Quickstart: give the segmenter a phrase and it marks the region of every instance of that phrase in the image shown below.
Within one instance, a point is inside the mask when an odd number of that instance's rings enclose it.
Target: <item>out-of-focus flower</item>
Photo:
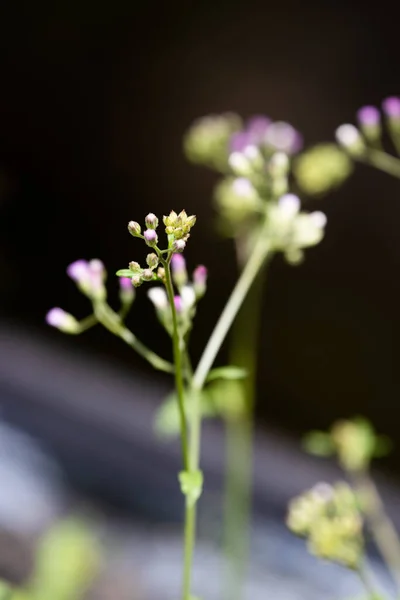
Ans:
[[[204,265],[200,265],[193,271],[193,288],[196,298],[199,299],[204,295],[206,290],[207,274],[207,269]]]
[[[186,262],[184,258],[181,254],[173,254],[171,260],[172,277],[174,282],[178,289],[187,283],[188,277],[186,267]]]
[[[234,178],[229,177],[223,179],[216,187],[214,192],[216,205],[223,221],[228,223],[234,228],[243,226],[248,220],[260,215],[264,208],[264,202],[259,195],[252,183],[247,179],[243,177]]]
[[[357,119],[361,126],[374,126],[379,125],[380,121],[380,112],[376,107],[372,106],[364,106],[357,111]]]
[[[190,161],[210,166],[223,171],[226,169],[229,152],[229,143],[233,133],[240,130],[242,126],[242,121],[238,115],[231,113],[226,113],[221,115],[212,115],[196,120],[187,133],[184,139],[184,146],[186,154]]]
[[[60,330],[66,333],[74,334],[79,333],[80,330],[79,323],[74,316],[69,313],[58,307],[54,307],[48,312],[46,316],[46,320],[47,324]]]
[[[331,456],[336,454],[340,464],[346,472],[359,473],[368,470],[372,459],[386,456],[392,448],[391,440],[386,436],[377,434],[370,422],[360,416],[352,419],[336,421],[328,431],[312,431],[307,434],[304,440],[304,446],[307,452],[319,456]]]
[[[364,153],[366,147],[363,139],[358,129],[354,125],[350,124],[343,124],[336,129],[335,135],[337,142],[351,154],[351,155],[358,156]]]
[[[348,155],[334,144],[325,143],[327,144],[319,144],[307,151],[301,154],[295,160],[293,168],[296,179],[302,190],[309,195],[321,195],[341,185],[350,175],[353,169],[353,164]]]
[[[168,300],[167,295],[164,288],[160,286],[156,286],[149,289],[147,293],[149,299],[150,299],[157,311],[165,311],[168,307]]]
[[[382,107],[383,111],[388,118],[392,120],[400,120],[400,97],[393,96],[385,99],[382,103]]]
[[[134,301],[135,295],[135,290],[133,286],[131,278],[126,277],[122,277],[118,279],[120,288],[119,293],[119,297],[122,305],[129,306]]]
[[[67,268],[67,273],[75,282],[81,291],[86,295],[92,298],[100,300],[104,299],[106,296],[106,291],[104,283],[106,278],[106,273],[104,265],[99,259],[93,259],[90,261],[82,260],[78,260],[70,264]]]
[[[230,140],[229,147],[230,153],[242,153],[250,146],[260,146],[263,142],[268,128],[270,125],[271,121],[267,116],[258,115],[250,118],[246,123],[245,128],[233,134]]]
[[[264,138],[264,144],[270,149],[274,151],[281,151],[288,155],[293,155],[300,151],[303,145],[303,139],[300,133],[290,124],[282,121],[278,121],[270,124],[266,131]]]
[[[347,484],[340,482],[333,486],[326,484],[319,484],[307,492],[292,500],[289,505],[287,524],[292,532],[307,539],[310,552],[318,557],[342,564],[351,569],[357,569],[362,559],[364,550],[363,522],[355,494]]]
[[[303,257],[303,248],[311,247],[318,244],[322,240],[326,223],[326,217],[324,213],[317,211],[310,213],[300,212],[300,201],[298,197],[292,194],[286,194],[280,198],[278,203],[269,205],[268,210],[268,235],[274,250],[283,252],[287,261],[293,264],[299,263]]]

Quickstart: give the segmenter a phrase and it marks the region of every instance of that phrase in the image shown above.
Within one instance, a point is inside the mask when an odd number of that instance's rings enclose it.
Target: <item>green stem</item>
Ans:
[[[356,571],[364,588],[367,593],[369,600],[374,600],[379,598],[374,586],[370,573],[367,569],[365,565],[360,565]]]
[[[266,268],[264,267],[256,278],[245,300],[233,326],[230,359],[231,363],[247,370],[247,377],[241,382],[245,411],[239,418],[226,420],[225,437],[226,472],[225,477],[224,506],[225,504],[223,529],[227,574],[225,581],[225,596],[227,600],[234,600],[242,597],[248,561],[250,537],[252,470],[252,446],[254,422],[254,412],[259,331],[260,323],[262,295],[265,280]]]
[[[354,477],[354,485],[360,496],[364,502],[363,507],[370,528],[377,546],[386,564],[394,582],[395,582],[398,595],[400,592],[400,541],[394,525],[386,514],[382,500],[376,487],[372,479],[365,472]]]
[[[96,316],[92,314],[79,322],[79,333],[83,333],[97,324],[98,324],[98,320]]]
[[[188,441],[187,424],[185,411],[184,384],[183,363],[181,338],[178,327],[177,316],[174,299],[174,293],[171,275],[170,261],[161,259],[165,272],[165,286],[171,310],[172,318],[172,333],[173,351],[175,370],[175,383],[178,401],[178,407],[180,418],[181,435],[182,457],[184,469],[188,470],[189,465],[188,450]]]
[[[366,162],[380,170],[385,172],[395,177],[400,178],[400,159],[389,154],[385,152],[369,148],[366,153],[364,157],[360,157],[361,162]]]
[[[185,502],[185,513],[184,536],[184,565],[183,572],[182,595],[182,600],[191,600],[191,585],[192,575],[193,557],[196,538],[196,523],[197,503],[192,501],[187,495]]]
[[[204,350],[193,377],[193,385],[194,389],[201,390],[206,380],[208,374],[231,326],[254,280],[258,274],[270,251],[270,244],[263,229],[260,235],[228,301],[224,308]]]
[[[139,340],[122,322],[118,314],[113,311],[110,306],[102,302],[94,302],[93,306],[96,319],[108,330],[115,335],[119,337],[152,365],[155,369],[163,371],[167,373],[174,373],[174,365],[165,360],[152,351]]]

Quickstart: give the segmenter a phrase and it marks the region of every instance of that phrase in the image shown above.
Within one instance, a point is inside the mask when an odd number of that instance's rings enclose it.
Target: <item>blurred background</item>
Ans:
[[[130,219],[141,221],[149,209],[157,214],[184,208],[199,217],[186,254],[189,265],[206,264],[209,268],[209,290],[198,312],[192,350],[195,363],[235,282],[236,272],[232,242],[217,236],[211,197],[216,175],[186,162],[181,139],[195,117],[232,110],[246,117],[260,113],[288,121],[303,133],[306,145],[332,140],[337,125],[354,120],[355,111],[364,104],[379,104],[383,98],[400,93],[398,27],[388,3],[370,9],[362,2],[220,2],[135,3],[118,0],[112,3],[45,1],[4,3],[0,9],[0,292],[1,412],[5,430],[32,436],[61,473],[63,511],[66,497],[86,503],[88,498],[123,520],[137,514],[140,522],[169,521],[180,518],[179,494],[173,481],[179,454],[174,444],[164,446],[153,440],[151,420],[159,398],[169,390],[169,379],[158,375],[119,341],[98,327],[76,340],[48,329],[43,320],[48,308],[59,305],[81,318],[89,308],[65,273],[66,265],[78,258],[102,258],[111,274],[146,253],[128,234],[125,227]],[[267,447],[290,469],[301,460],[295,449],[301,434],[311,428],[326,428],[334,418],[364,414],[399,446],[400,352],[400,307],[399,181],[360,165],[345,187],[308,206],[328,214],[327,236],[319,246],[308,251],[304,265],[294,268],[275,257],[266,284],[260,346],[257,415],[261,431],[275,431],[267,438],[260,432],[260,458]],[[139,291],[128,324],[161,355],[170,356],[170,342],[157,323],[145,294]],[[400,450],[395,450],[385,467],[396,477],[400,472]],[[208,463],[218,488],[219,468],[213,452]],[[4,464],[15,456],[5,441]],[[110,293],[117,300],[117,283],[111,276]],[[158,489],[169,490],[161,507]],[[269,486],[285,484],[270,474]],[[220,444],[217,430],[212,440]],[[218,361],[224,365],[224,350]]]

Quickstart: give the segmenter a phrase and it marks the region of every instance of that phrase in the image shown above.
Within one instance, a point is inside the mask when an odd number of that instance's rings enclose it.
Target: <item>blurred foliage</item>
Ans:
[[[35,555],[35,565],[33,574],[25,589],[16,589],[9,587],[5,582],[0,582],[0,600],[83,600],[88,589],[99,572],[100,562],[100,554],[98,545],[92,533],[84,522],[74,519],[67,519],[53,526],[41,539]]]
[[[306,435],[303,441],[303,446],[308,453],[320,456],[331,456],[336,455],[342,468],[347,471],[354,472],[368,470],[372,458],[379,458],[389,454],[392,448],[392,441],[386,436],[377,434],[369,421],[361,417],[356,417],[351,420],[341,420],[334,423],[328,432],[318,431],[312,431]]]
[[[305,151],[295,159],[293,166],[293,171],[298,184],[302,191],[311,196],[317,196],[322,195],[342,185],[351,174],[353,170],[353,162],[349,156],[335,144],[331,143],[321,143]]]

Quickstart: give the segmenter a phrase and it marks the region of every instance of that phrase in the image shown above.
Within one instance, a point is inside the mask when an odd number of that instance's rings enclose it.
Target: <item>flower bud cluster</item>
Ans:
[[[339,482],[333,486],[325,483],[317,484],[314,488],[295,498],[290,502],[287,519],[287,526],[293,533],[307,539],[308,548],[311,553],[318,557],[345,565],[351,569],[357,569],[362,559],[364,550],[363,521],[354,492],[345,482]]]
[[[178,319],[178,325],[183,336],[190,329],[196,310],[196,306],[198,302],[206,292],[207,270],[205,266],[201,265],[196,268],[192,275],[192,281],[189,281],[185,258],[180,254],[174,254],[171,260],[172,276],[173,282],[179,292],[174,297],[174,304]],[[170,334],[172,330],[172,313],[168,301],[167,293],[163,287],[157,286],[149,289],[148,296],[155,308],[157,316],[162,324]]]
[[[336,140],[350,155],[356,158],[365,155],[369,145],[373,147],[379,146],[382,134],[382,123],[380,111],[377,107],[368,105],[361,108],[357,111],[357,120],[359,129],[351,124],[345,124],[340,126],[336,131]],[[400,97],[393,96],[385,99],[382,103],[382,111],[386,119],[387,128],[397,148],[400,142]]]
[[[171,211],[169,215],[162,218],[165,226],[165,230],[171,244],[173,252],[181,252],[185,249],[186,243],[190,235],[190,231],[196,222],[196,216],[192,215],[188,216],[185,210],[182,210],[178,215],[175,211]]]

